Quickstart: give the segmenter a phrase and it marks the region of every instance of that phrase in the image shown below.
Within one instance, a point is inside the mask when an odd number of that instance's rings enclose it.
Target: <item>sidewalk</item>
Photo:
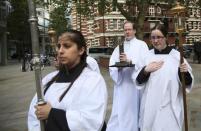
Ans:
[[[35,86],[35,79],[34,72],[21,72],[20,68],[21,64],[17,62],[17,63],[13,61],[6,66],[0,66],[0,104],[0,131],[27,131],[27,123],[26,125],[27,117],[27,113],[29,106],[31,100],[36,91]],[[43,76],[52,70],[53,70],[53,67],[48,67],[43,71]]]
[[[192,60],[188,60],[191,65],[193,71],[194,79],[194,87],[191,92],[190,94],[187,94],[187,98],[188,114],[189,115],[188,117],[189,123],[188,121],[189,125],[189,131],[201,131],[201,74],[200,76],[201,72],[201,64],[197,64],[197,61],[195,64]]]

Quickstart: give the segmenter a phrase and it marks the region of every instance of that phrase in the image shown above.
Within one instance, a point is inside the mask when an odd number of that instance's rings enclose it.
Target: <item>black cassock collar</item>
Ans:
[[[68,70],[63,66],[59,71],[58,76],[56,80],[56,82],[61,83],[67,82],[71,82],[75,80],[76,79],[78,75],[80,75],[82,71],[87,64],[85,63],[87,62],[82,62],[82,60],[79,64],[72,68],[73,69]]]
[[[171,52],[172,48],[173,47],[167,46],[166,48],[160,51],[154,48],[155,55],[156,54],[169,54]]]

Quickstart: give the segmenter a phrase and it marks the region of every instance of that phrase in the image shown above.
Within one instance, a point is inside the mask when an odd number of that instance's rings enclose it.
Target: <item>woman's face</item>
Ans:
[[[80,61],[81,57],[84,52],[84,47],[83,47],[80,49],[78,49],[78,47],[76,43],[71,41],[67,35],[61,35],[63,36],[59,37],[59,40],[57,45],[58,49],[58,57],[59,63],[66,65],[70,69],[77,65]]]
[[[156,29],[157,30],[153,30],[151,33],[151,37],[150,40],[151,38],[151,42],[154,48],[160,51],[166,48],[167,44],[166,43],[166,38],[164,36],[161,31]]]

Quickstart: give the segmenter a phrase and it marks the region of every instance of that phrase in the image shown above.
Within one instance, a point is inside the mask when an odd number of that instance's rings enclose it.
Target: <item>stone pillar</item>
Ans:
[[[1,46],[0,44],[1,48],[0,49],[1,50],[0,53],[1,53],[0,58],[1,56],[0,60],[0,64],[3,65],[7,65],[7,36],[6,31],[2,33],[0,37]]]

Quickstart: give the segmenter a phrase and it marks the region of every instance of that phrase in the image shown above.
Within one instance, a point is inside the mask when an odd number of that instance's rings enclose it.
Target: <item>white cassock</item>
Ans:
[[[180,80],[178,74],[180,56],[179,52],[174,49],[173,48],[169,54],[159,54],[155,55],[153,50],[154,49],[150,50],[150,54],[145,58],[145,65],[148,65],[150,62],[155,61],[161,61],[159,60],[165,61],[163,65],[160,69],[156,71],[151,73],[149,78],[147,82],[146,83],[139,86],[136,88],[143,89],[144,89],[144,92],[142,98],[140,111],[140,115],[139,124],[141,128],[141,131],[180,131],[182,130],[183,118],[183,99]],[[185,61],[189,68],[188,72],[189,72],[193,81],[193,77],[191,68],[187,62],[185,59]],[[190,91],[192,87],[192,83],[191,85],[187,86],[186,91]]]
[[[128,59],[132,61],[133,64],[136,64],[135,67],[128,67],[121,69],[117,70],[119,69],[115,67],[110,67],[109,69],[111,78],[113,79],[114,83],[114,88],[113,103],[111,116],[108,123],[107,127],[107,131],[138,131],[138,122],[139,102],[139,91],[135,88],[135,84],[132,80],[131,76],[134,71],[138,68],[137,62],[139,63],[144,56],[144,54],[148,52],[148,48],[145,42],[142,41],[135,38],[134,38],[128,42],[126,40],[124,43],[124,53],[126,53]],[[113,65],[116,63],[114,62],[119,62],[119,47],[116,47],[114,51],[111,56],[109,65]]]
[[[105,82],[103,78],[100,74],[96,72],[91,70],[89,67],[85,67],[80,75],[76,80],[69,91],[64,97],[61,102],[59,102],[59,98],[61,95],[66,89],[70,83],[53,83],[48,89],[44,97],[46,102],[50,102],[53,108],[61,109],[65,111],[66,113],[66,117],[68,125],[71,131],[98,131],[101,129],[104,122],[106,112],[107,100],[107,91]],[[36,95],[35,95],[30,105],[30,108],[28,114],[28,127],[29,131],[40,131],[40,127],[38,119],[36,118],[34,104],[35,106],[37,102],[37,98]],[[44,86],[50,79],[45,77],[42,82]],[[50,73],[52,74],[47,77],[53,76],[52,77],[58,73],[58,71],[57,71]]]

